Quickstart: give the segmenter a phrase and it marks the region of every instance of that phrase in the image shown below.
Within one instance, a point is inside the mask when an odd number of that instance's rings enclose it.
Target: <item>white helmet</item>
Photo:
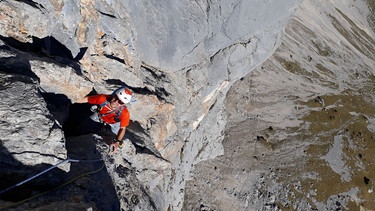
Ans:
[[[129,89],[125,88],[122,88],[120,89],[115,93],[119,100],[123,101],[122,102],[126,104],[130,102],[132,97],[132,93]]]

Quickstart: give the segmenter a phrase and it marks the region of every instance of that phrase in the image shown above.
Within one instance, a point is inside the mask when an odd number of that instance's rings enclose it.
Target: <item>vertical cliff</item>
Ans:
[[[238,202],[238,192],[226,189],[217,191],[210,189],[212,181],[202,184],[202,178],[215,174],[210,171],[220,169],[216,161],[223,159],[229,168],[239,153],[227,154],[235,146],[252,147],[255,141],[266,142],[266,147],[260,147],[262,156],[285,162],[296,162],[301,157],[283,160],[284,154],[272,152],[267,146],[273,147],[260,131],[266,128],[273,131],[300,126],[302,116],[308,113],[308,103],[317,96],[338,95],[359,83],[366,87],[367,81],[357,81],[350,75],[373,79],[374,43],[372,4],[364,1],[348,2],[286,0],[281,2],[260,0],[252,1],[127,1],[123,0],[91,1],[83,0],[74,2],[63,0],[14,1],[2,0],[0,4],[0,67],[3,84],[1,91],[3,108],[0,114],[3,118],[0,126],[2,147],[1,178],[15,177],[9,182],[19,181],[31,174],[67,158],[92,160],[104,159],[105,170],[44,196],[37,202],[31,201],[18,206],[38,208],[59,207],[65,202],[65,209],[93,208],[103,210],[163,210],[200,209],[232,209],[231,204],[238,204],[235,209],[257,209],[268,205],[270,199],[252,198],[251,190],[259,190],[251,182],[241,185],[249,191]],[[75,101],[90,93],[109,93],[123,84],[134,90],[136,101],[130,104],[131,122],[127,134],[124,148],[115,155],[108,155],[106,140],[96,135],[73,137],[64,136],[63,130],[73,126],[72,116],[82,118],[87,105],[77,105]],[[42,188],[38,180],[25,187],[28,193],[22,199],[52,187],[85,172],[100,168],[100,163],[88,164],[85,168],[74,163],[61,166],[46,177],[49,184]],[[255,168],[235,167],[243,170],[241,174],[232,175],[235,171],[225,170],[222,177],[257,182],[257,175],[267,175],[267,163],[261,163]],[[259,156],[246,150],[238,159],[247,164]],[[23,188],[21,187],[1,199],[9,202]],[[219,189],[228,180],[214,179]],[[213,198],[203,190],[211,190],[222,199]],[[282,131],[284,137],[298,132]],[[5,188],[10,184],[5,180],[0,185]],[[232,139],[230,133],[238,138]],[[352,69],[344,69],[350,65]]]

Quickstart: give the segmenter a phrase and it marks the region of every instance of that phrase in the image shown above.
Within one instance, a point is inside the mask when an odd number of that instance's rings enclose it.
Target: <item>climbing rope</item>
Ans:
[[[86,173],[80,175],[73,179],[66,182],[59,186],[36,195],[20,201],[3,206],[0,207],[0,211],[1,210],[20,204],[30,200],[46,194],[52,191],[56,190],[73,182],[81,178],[82,177],[98,172],[104,168],[105,164],[103,162],[103,164],[99,169]],[[70,159],[66,159],[37,174],[10,187],[5,189],[0,192],[0,195],[8,191],[25,183],[49,171],[64,163],[69,162],[90,162],[88,163],[104,161],[102,159],[92,160],[82,160]]]

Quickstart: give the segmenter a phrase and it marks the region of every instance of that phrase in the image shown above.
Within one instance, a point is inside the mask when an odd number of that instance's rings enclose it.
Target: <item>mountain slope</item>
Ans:
[[[373,198],[373,170],[371,166],[374,161],[374,121],[375,49],[374,30],[368,21],[372,12],[368,9],[365,1],[348,2],[326,1],[304,1],[287,26],[280,46],[271,58],[231,87],[226,100],[226,106],[229,116],[224,139],[224,155],[195,166],[192,179],[188,182],[184,209],[224,210],[329,210],[346,209],[353,210],[366,209],[370,210],[375,206]]]

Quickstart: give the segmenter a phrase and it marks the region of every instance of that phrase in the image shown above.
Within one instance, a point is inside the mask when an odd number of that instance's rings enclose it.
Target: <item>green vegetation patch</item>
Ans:
[[[340,95],[324,96],[310,101],[305,104],[313,110],[302,119],[309,125],[307,133],[312,135],[309,139],[312,143],[306,150],[307,161],[304,172],[314,172],[319,176],[316,178],[307,178],[301,180],[301,189],[294,194],[304,196],[308,193],[319,202],[325,202],[331,196],[347,192],[354,188],[358,187],[360,191],[358,197],[362,200],[361,205],[366,208],[375,207],[374,195],[373,191],[375,182],[375,169],[372,167],[375,162],[375,138],[373,133],[368,128],[370,118],[375,118],[375,105],[360,95],[347,91]],[[327,156],[331,150],[335,150],[335,158],[330,165]],[[342,165],[342,172],[336,172],[339,170],[331,166]],[[340,143],[338,148],[333,148],[335,141]],[[349,179],[344,177],[343,175],[349,176]]]

